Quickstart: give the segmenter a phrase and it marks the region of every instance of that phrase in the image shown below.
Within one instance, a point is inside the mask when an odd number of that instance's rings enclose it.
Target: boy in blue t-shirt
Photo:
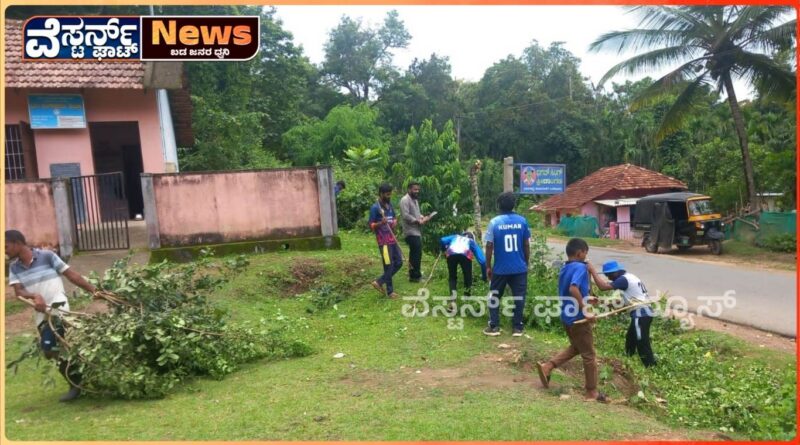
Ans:
[[[402,253],[398,245],[393,229],[397,224],[394,210],[391,204],[392,187],[388,182],[379,186],[379,201],[371,206],[369,221],[370,229],[375,233],[384,271],[382,275],[370,284],[383,295],[387,295],[393,299],[399,297],[394,291],[392,277],[401,269],[403,262]],[[386,289],[382,288],[385,283]]]
[[[524,327],[523,316],[527,286],[527,275],[530,252],[530,233],[526,218],[513,212],[517,200],[512,192],[505,192],[498,197],[497,202],[501,214],[491,220],[484,238],[486,242],[486,254],[487,276],[490,281],[489,310],[490,317],[487,328],[482,332],[490,337],[500,335],[499,320],[500,302],[506,286],[510,287],[514,301],[513,324],[513,336],[522,336]]]
[[[589,296],[590,274],[586,260],[589,249],[588,244],[580,238],[573,238],[567,243],[566,250],[568,260],[560,271],[558,285],[561,302],[561,319],[569,339],[570,346],[563,351],[544,363],[537,363],[537,370],[544,388],[548,387],[551,371],[564,364],[580,353],[582,358],[585,377],[585,400],[590,401],[609,402],[608,398],[597,390],[598,373],[595,350],[593,340],[592,326],[595,320],[594,314],[585,310],[588,304],[597,304],[597,298]]]

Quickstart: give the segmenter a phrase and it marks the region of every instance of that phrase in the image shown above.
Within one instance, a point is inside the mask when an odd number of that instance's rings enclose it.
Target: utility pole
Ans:
[[[573,98],[572,81],[572,77],[573,76],[569,75],[568,80],[569,98],[571,102]]]
[[[461,138],[461,118],[460,114],[455,116],[456,122],[456,128],[457,146],[459,147],[459,151],[461,148],[461,142],[460,144]]]

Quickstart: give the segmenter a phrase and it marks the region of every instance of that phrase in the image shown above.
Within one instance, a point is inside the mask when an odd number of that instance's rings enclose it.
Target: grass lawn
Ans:
[[[673,420],[667,421],[663,411],[638,408],[631,403],[604,405],[581,401],[582,374],[579,359],[554,375],[550,391],[542,389],[530,364],[546,358],[568,343],[561,331],[528,330],[528,337],[511,338],[509,320],[503,319],[503,336],[489,339],[481,334],[486,318],[463,318],[463,329],[449,329],[446,317],[403,317],[403,301],[382,300],[369,284],[381,268],[372,236],[343,233],[341,251],[272,253],[250,256],[250,267],[211,296],[237,323],[288,316],[299,329],[299,335],[315,349],[307,358],[249,363],[223,380],[198,379],[187,382],[162,400],[127,401],[84,397],[69,405],[56,402],[66,385],[48,364],[37,369],[34,361],[24,361],[16,375],[6,374],[6,436],[13,440],[522,440],[711,439],[716,428],[691,428]],[[739,359],[794,367],[794,356],[751,349],[721,334],[698,333],[741,353]],[[313,308],[314,289],[328,283],[348,289],[345,300],[327,309]],[[627,400],[630,390],[616,376],[601,373],[603,388],[619,401]],[[6,338],[6,361],[16,358],[31,339],[30,334]],[[433,295],[447,295],[446,267],[440,263],[430,287]],[[418,286],[407,282],[405,266],[395,278],[400,295],[415,295]],[[56,387],[42,386],[44,369],[55,379]],[[435,258],[425,255],[422,270],[427,274]],[[485,282],[474,288],[476,295],[488,291]]]

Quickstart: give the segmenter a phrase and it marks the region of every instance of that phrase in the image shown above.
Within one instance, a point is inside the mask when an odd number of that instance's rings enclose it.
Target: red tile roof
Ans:
[[[661,191],[665,189],[687,190],[686,184],[674,178],[631,164],[624,164],[619,166],[606,167],[568,186],[564,193],[553,196],[542,203],[531,208],[535,210],[542,211],[579,208],[588,202],[596,199],[613,191],[623,192],[630,197],[645,196],[649,194],[648,190],[657,190]]]
[[[5,87],[18,88],[93,88],[116,89],[143,89],[144,63],[140,61],[122,62],[103,62],[92,60],[79,61],[39,62],[25,62],[21,61],[22,41],[22,27],[23,21],[15,20],[5,20]]]

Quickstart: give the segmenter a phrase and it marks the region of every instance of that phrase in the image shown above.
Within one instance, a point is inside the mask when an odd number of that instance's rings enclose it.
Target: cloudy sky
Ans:
[[[433,52],[450,58],[453,77],[476,82],[492,64],[510,54],[517,56],[535,39],[544,47],[555,41],[565,41],[565,47],[581,60],[581,72],[596,84],[609,68],[625,58],[615,53],[588,53],[588,45],[604,32],[634,28],[638,25],[638,17],[617,6],[277,6],[277,13],[285,28],[293,34],[295,42],[303,46],[305,54],[315,63],[321,63],[324,57],[323,47],[329,31],[337,25],[342,15],[363,19],[364,24],[380,25],[387,11],[397,9],[413,39],[407,49],[396,50],[394,61],[396,66],[405,70],[414,58],[428,58]],[[740,86],[738,96],[745,96],[745,86]],[[612,81],[624,81],[625,77],[617,77]]]

